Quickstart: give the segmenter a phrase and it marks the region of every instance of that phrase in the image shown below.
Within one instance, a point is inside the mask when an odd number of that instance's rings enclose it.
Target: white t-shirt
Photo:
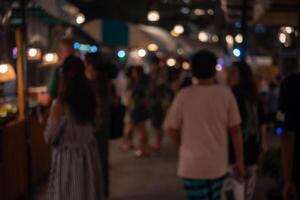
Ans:
[[[235,98],[230,90],[222,86],[216,85],[207,86],[193,85],[182,90],[176,97],[167,115],[164,127],[181,130],[181,144],[179,152],[178,174],[180,177],[192,179],[212,179],[219,178],[227,173],[229,165],[228,160],[228,128],[241,124],[241,120],[237,104]]]

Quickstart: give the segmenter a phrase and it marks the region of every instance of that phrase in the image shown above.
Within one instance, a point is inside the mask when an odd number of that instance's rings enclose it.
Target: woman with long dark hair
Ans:
[[[46,142],[52,146],[52,161],[49,185],[49,200],[82,200],[86,199],[93,200],[99,200],[104,199],[103,194],[102,174],[97,142],[94,136],[94,119],[96,103],[95,97],[84,74],[84,64],[79,58],[73,57],[68,57],[64,62],[61,69],[58,96],[55,100],[52,106],[50,115],[44,135]]]
[[[260,153],[266,151],[267,146],[266,141],[266,128],[265,124],[266,120],[260,101],[257,88],[255,79],[251,67],[244,61],[234,62],[229,77],[229,84],[236,98],[242,119],[242,130],[244,147],[245,177],[241,177],[242,179],[244,190],[242,197],[236,197],[239,199],[251,200],[253,197],[256,181],[256,167],[258,159]],[[234,163],[235,159],[231,148],[230,157],[230,162]],[[228,185],[234,185],[233,183]],[[226,188],[226,181],[225,186]]]

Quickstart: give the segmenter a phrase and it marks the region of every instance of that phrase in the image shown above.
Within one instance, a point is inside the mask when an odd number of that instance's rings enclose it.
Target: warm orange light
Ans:
[[[16,79],[16,74],[14,69],[12,65],[7,63],[2,63],[4,64],[0,64],[0,82],[5,82],[12,81]]]

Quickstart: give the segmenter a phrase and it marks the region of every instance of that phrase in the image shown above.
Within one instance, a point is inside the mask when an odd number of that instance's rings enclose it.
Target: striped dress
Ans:
[[[62,120],[57,121],[49,119],[48,124],[44,133],[46,142],[52,146],[52,160],[49,184],[48,192],[49,196],[49,200],[104,200],[103,192],[102,175],[97,142],[93,133],[94,131],[92,125],[81,125],[75,122],[75,121],[70,114],[66,114]]]

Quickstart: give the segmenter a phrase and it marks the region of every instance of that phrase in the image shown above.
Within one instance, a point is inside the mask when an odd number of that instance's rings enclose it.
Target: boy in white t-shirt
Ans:
[[[184,181],[184,188],[188,200],[216,200],[220,199],[220,191],[223,184],[223,177],[227,174],[229,166],[228,159],[228,132],[233,144],[237,158],[236,165],[236,170],[240,177],[244,175],[243,149],[240,128],[241,119],[239,113],[236,101],[230,90],[222,86],[215,84],[217,58],[212,52],[206,51],[198,51],[192,58],[191,63],[193,76],[197,79],[197,83],[180,91],[173,102],[166,117],[165,126],[179,150],[178,174]]]

